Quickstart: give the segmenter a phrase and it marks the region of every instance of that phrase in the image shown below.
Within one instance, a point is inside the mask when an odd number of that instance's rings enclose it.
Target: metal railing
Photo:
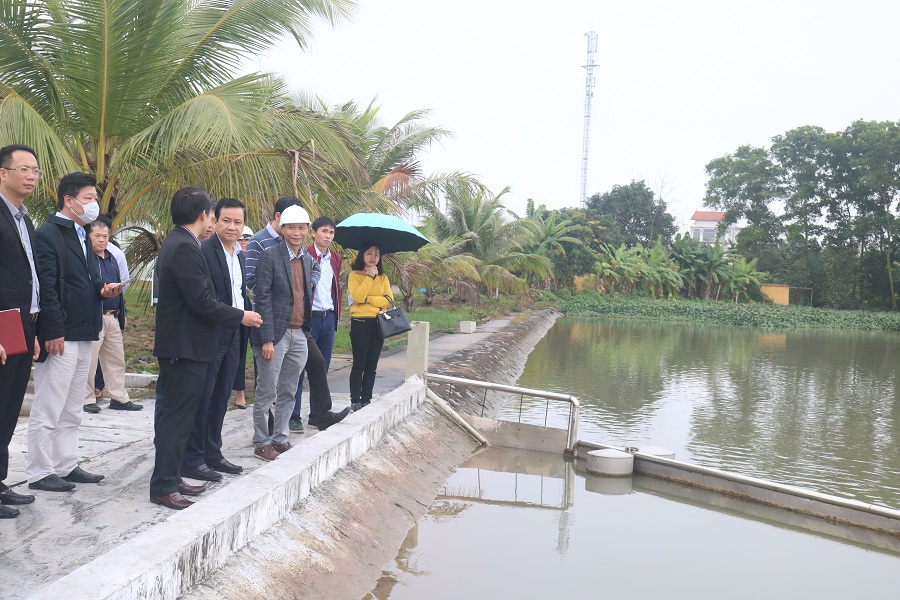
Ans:
[[[519,407],[519,424],[522,420],[522,404],[525,396],[546,399],[544,414],[544,426],[546,427],[549,414],[550,401],[563,402],[569,404],[569,411],[565,454],[573,457],[578,439],[578,420],[580,404],[575,396],[546,391],[499,384],[430,373],[425,373],[425,382],[445,383],[454,386],[483,389],[485,393],[481,405],[482,412],[481,416],[484,416],[484,411],[487,404],[487,391],[496,391],[520,396]]]

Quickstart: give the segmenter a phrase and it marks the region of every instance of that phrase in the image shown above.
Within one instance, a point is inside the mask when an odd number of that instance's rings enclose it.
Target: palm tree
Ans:
[[[663,246],[660,238],[652,247],[645,249],[638,245],[642,252],[641,256],[645,264],[642,275],[644,284],[650,292],[651,296],[661,298],[667,298],[677,294],[679,289],[683,286],[684,281],[668,252]]]
[[[758,259],[755,258],[748,262],[744,256],[736,256],[730,265],[731,274],[724,286],[727,294],[734,294],[734,303],[738,303],[741,297],[748,301],[750,300],[749,291],[757,287],[768,278],[768,273],[756,271],[756,267]]]
[[[43,169],[48,173],[39,196],[45,202],[54,198],[53,183],[66,172],[84,171],[96,174],[103,212],[114,217],[116,223],[168,222],[167,203],[174,190],[188,184],[206,187],[214,195],[238,196],[247,203],[250,216],[261,220],[271,202],[297,182],[301,198],[315,190],[327,193],[336,181],[365,182],[367,173],[349,145],[353,138],[338,120],[291,104],[283,80],[263,73],[236,76],[245,58],[266,51],[285,33],[304,45],[315,17],[332,23],[348,14],[353,0],[279,0],[231,2],[220,0],[56,0],[52,2],[8,0],[0,4],[0,143],[26,143],[36,149]]]
[[[531,242],[525,249],[528,253],[547,257],[552,261],[556,259],[564,260],[566,255],[564,243],[573,244],[577,246],[584,246],[584,241],[572,235],[581,229],[578,225],[573,224],[572,220],[563,218],[558,211],[548,211],[543,204],[533,211],[529,219],[534,222],[536,231]],[[552,271],[550,276],[543,281],[549,283],[554,277]]]
[[[532,275],[547,277],[550,272],[551,262],[547,257],[525,251],[524,247],[529,244],[539,232],[534,221],[527,219],[510,219],[500,200],[507,188],[494,197],[484,188],[458,184],[447,186],[446,213],[439,210],[436,203],[425,206],[439,237],[455,236],[461,239],[460,252],[468,253],[481,261],[479,275],[483,284],[496,293],[501,291],[523,293],[527,288],[527,276]]]
[[[404,308],[411,310],[414,291],[419,288],[424,288],[425,292],[424,304],[430,307],[436,294],[435,289],[440,286],[460,281],[480,283],[478,270],[482,262],[468,253],[458,253],[463,241],[457,237],[441,238],[427,234],[433,241],[414,252],[398,253],[393,264],[395,276],[392,281],[396,280],[404,296]]]

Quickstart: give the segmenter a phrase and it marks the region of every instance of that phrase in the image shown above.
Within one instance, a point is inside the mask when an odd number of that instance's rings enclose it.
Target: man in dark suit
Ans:
[[[0,310],[19,309],[27,348],[34,345],[35,351],[10,356],[0,345],[0,504],[0,518],[13,518],[19,515],[19,510],[10,506],[32,503],[35,496],[16,493],[3,483],[8,474],[9,453],[8,448],[16,426],[31,370],[33,359],[37,357],[38,348],[35,342],[34,324],[39,314],[39,287],[34,258],[35,252],[33,243],[35,232],[23,200],[32,193],[41,175],[34,150],[24,145],[10,145],[0,149],[0,245]]]
[[[157,260],[159,287],[154,354],[160,362],[160,376],[165,382],[165,402],[156,426],[155,447],[155,464],[150,483],[151,502],[179,510],[194,504],[182,495],[200,493],[204,486],[189,486],[181,481],[179,474],[185,449],[197,409],[202,402],[208,365],[216,357],[220,326],[236,329],[240,324],[257,327],[263,322],[258,314],[221,303],[215,299],[215,286],[200,247],[200,236],[204,235],[214,217],[210,209],[210,198],[203,189],[188,187],[175,192],[171,206],[172,219],[175,226],[162,245]]]
[[[221,453],[223,424],[238,364],[241,338],[241,328],[235,329],[224,327],[219,332],[218,349],[214,360],[210,362],[207,370],[204,398],[198,410],[184,456],[181,471],[181,476],[208,481],[218,481],[222,479],[221,473],[238,474],[243,468],[231,463]],[[244,255],[237,240],[244,230],[245,207],[239,200],[232,198],[222,198],[215,207],[216,231],[211,237],[201,242],[201,251],[211,274],[215,289],[215,296],[218,301],[242,310],[249,310],[249,303],[246,295]]]
[[[87,385],[92,342],[98,339],[102,321],[102,300],[121,294],[121,284],[105,284],[101,278],[97,256],[91,249],[84,227],[95,220],[99,214],[95,177],[85,173],[71,173],[61,178],[57,191],[57,212],[38,228],[35,235],[36,265],[40,283],[41,318],[38,324],[38,332],[48,356],[34,368],[35,394],[28,424],[28,461],[26,471],[30,489],[57,492],[71,491],[79,483],[98,483],[104,476],[86,472],[78,466],[78,431],[83,413],[84,391]]]

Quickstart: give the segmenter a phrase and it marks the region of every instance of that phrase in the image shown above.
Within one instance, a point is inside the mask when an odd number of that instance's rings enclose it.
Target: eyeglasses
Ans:
[[[39,179],[45,174],[41,169],[37,168],[31,168],[24,166],[16,168],[2,168],[8,171],[17,171],[24,176],[26,176],[30,173]]]

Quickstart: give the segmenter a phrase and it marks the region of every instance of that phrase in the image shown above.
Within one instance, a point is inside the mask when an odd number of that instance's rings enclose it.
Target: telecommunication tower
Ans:
[[[594,86],[594,76],[593,71],[596,66],[594,61],[597,48],[597,35],[593,30],[585,34],[587,38],[587,53],[588,57],[587,64],[583,66],[586,70],[586,85],[584,119],[583,145],[581,179],[581,193],[579,206],[583,207],[586,205],[587,197],[587,180],[589,157],[590,129],[590,124],[592,101]]]

